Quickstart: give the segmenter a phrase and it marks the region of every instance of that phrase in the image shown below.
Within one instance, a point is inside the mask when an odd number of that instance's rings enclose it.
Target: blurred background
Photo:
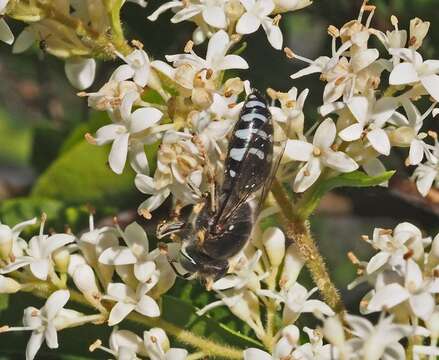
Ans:
[[[101,223],[111,221],[112,216],[118,215],[122,222],[132,222],[136,217],[136,209],[142,198],[134,186],[132,172],[118,177],[110,171],[106,164],[108,148],[90,146],[82,139],[85,132],[94,132],[105,120],[105,114],[90,113],[84,98],[79,98],[65,78],[62,61],[46,54],[37,47],[19,56],[12,56],[10,46],[0,43],[0,221],[11,226],[44,212],[48,214],[48,227],[61,231],[67,223],[76,233],[87,227],[89,205],[96,209],[96,221]],[[342,290],[355,276],[355,269],[347,260],[346,253],[351,250],[360,258],[370,258],[370,248],[360,241],[361,234],[371,234],[375,226],[392,227],[404,220],[414,223],[427,233],[434,234],[439,230],[439,193],[432,191],[425,200],[419,196],[414,187],[407,179],[411,170],[404,167],[405,151],[393,150],[392,156],[386,159],[388,166],[398,169],[398,175],[392,180],[388,189],[378,188],[364,190],[342,189],[327,195],[312,220],[313,230],[337,284]],[[330,53],[330,41],[325,29],[331,24],[339,27],[349,20],[356,18],[362,1],[344,0],[318,1],[306,9],[283,17],[281,23],[285,37],[285,45],[302,55],[311,59]],[[321,102],[323,87],[316,75],[294,81],[288,76],[304,66],[304,64],[286,59],[282,52],[273,50],[268,44],[264,33],[260,31],[247,37],[248,45],[243,55],[250,64],[251,72],[241,74],[261,90],[269,87],[286,92],[293,86],[311,89],[305,108],[307,125],[312,124],[316,117],[316,108]],[[151,23],[145,18],[163,2],[151,0],[145,10],[131,3],[122,8],[127,38],[141,40],[152,58],[163,58],[164,54],[180,53],[194,28],[191,23],[169,24],[170,13],[161,16],[157,22]],[[400,28],[408,29],[410,19],[416,16],[432,22],[429,35],[421,51],[425,57],[439,59],[439,25],[434,21],[437,17],[437,0],[382,0],[370,2],[378,7],[373,22],[374,27],[384,31],[390,29],[390,14],[398,15]],[[0,336],[0,359],[21,359],[24,345],[27,340],[27,334]],[[101,63],[98,67],[96,79],[90,91],[98,90],[115,67],[116,63]],[[342,294],[350,311],[356,312],[359,299],[367,291],[365,286]],[[0,298],[0,324],[18,322],[22,314],[5,310],[8,299]],[[83,349],[82,356],[92,356],[86,353],[89,344],[78,339],[63,346],[63,358],[74,359],[65,354],[76,354],[79,347]],[[30,302],[21,296],[13,297],[14,307],[24,308]],[[14,33],[18,35],[23,26],[8,20]],[[40,359],[61,358],[43,351],[39,355]],[[68,330],[64,336],[73,336],[75,330]],[[204,54],[204,49],[196,48],[197,53]],[[42,301],[36,300],[31,304],[39,305]],[[92,354],[102,358],[103,354]]]

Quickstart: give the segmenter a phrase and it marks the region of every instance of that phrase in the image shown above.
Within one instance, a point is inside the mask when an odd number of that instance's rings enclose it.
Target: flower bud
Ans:
[[[95,304],[100,301],[101,294],[98,288],[96,281],[95,275],[91,267],[87,264],[83,264],[78,266],[74,272],[73,276],[73,280],[77,288],[83,293],[86,298],[90,303]]]
[[[151,355],[157,353],[157,343],[164,353],[170,348],[170,343],[168,338],[164,330],[160,328],[152,328],[148,331],[144,331],[144,344],[150,358],[156,358]]]
[[[76,88],[80,90],[83,90],[91,86],[93,82],[95,77],[96,67],[96,61],[91,58],[87,59],[81,58],[72,58],[65,61],[65,72],[68,79],[71,84]]]
[[[12,251],[13,243],[13,235],[12,231],[9,226],[4,225],[0,223],[0,259],[4,260],[8,259]]]
[[[243,82],[239,77],[238,77],[227,79],[224,85],[224,95],[227,97],[233,96],[237,96],[244,91],[244,86]]]
[[[282,331],[282,336],[285,337],[292,346],[297,345],[300,339],[300,332],[297,326],[293,325],[287,325]]]
[[[70,254],[67,248],[63,247],[53,252],[52,257],[55,267],[56,270],[62,273],[67,273],[70,261]]]
[[[410,21],[410,30],[409,47],[410,47],[416,50],[417,49],[422,46],[422,43],[429,30],[430,22],[425,22],[418,18],[415,18]]]
[[[331,317],[327,319],[326,319],[324,323],[323,332],[324,335],[327,340],[333,345],[337,347],[340,346],[341,348],[344,343],[345,339],[344,330],[342,325],[340,321],[337,317]]]
[[[202,87],[197,87],[193,89],[191,99],[197,109],[207,109],[213,102],[213,97],[211,92]]]
[[[415,138],[416,134],[414,129],[410,127],[406,126],[403,126],[389,132],[389,138],[393,146],[406,147],[410,146],[411,142]]]
[[[18,282],[11,278],[0,275],[0,294],[12,294],[17,292],[21,289],[21,285]]]
[[[245,9],[239,0],[231,0],[227,2],[225,7],[225,11],[227,18],[229,18],[231,22],[237,21],[244,13]]]
[[[280,282],[281,287],[287,289],[293,285],[296,281],[305,262],[301,256],[300,253],[295,244],[291,244],[288,248],[286,252],[283,270],[281,275]]]
[[[285,236],[283,232],[280,228],[274,227],[270,227],[264,231],[262,236],[264,245],[271,264],[275,267],[279,266],[282,262],[285,254]]]

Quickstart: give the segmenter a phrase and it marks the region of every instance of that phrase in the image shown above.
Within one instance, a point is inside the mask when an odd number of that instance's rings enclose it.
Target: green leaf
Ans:
[[[58,229],[64,225],[64,222],[62,218],[63,208],[64,207],[63,203],[57,200],[41,197],[23,197],[19,198],[8,199],[3,201],[0,206],[0,220],[11,227],[20,222],[31,219],[36,216],[40,216],[43,212],[47,214],[48,218],[48,228],[53,227]],[[35,225],[25,229],[22,234],[29,235],[35,232],[39,225]]]
[[[388,171],[376,176],[370,176],[361,171],[354,171],[354,172],[343,174],[317,183],[308,190],[298,205],[298,214],[299,218],[304,219],[308,218],[315,209],[323,195],[329,191],[339,187],[366,187],[377,186],[389,180],[394,175],[395,171]]]
[[[134,187],[134,173],[127,167],[125,172],[121,175],[114,174],[107,164],[107,160],[109,152],[109,147],[105,146],[99,147],[88,144],[85,140],[81,141],[62,154],[40,177],[37,181],[32,191],[32,196],[40,196],[59,200],[63,202],[67,205],[80,205],[89,203],[96,207],[110,204],[120,208],[131,206],[136,203],[136,198],[139,194]]]

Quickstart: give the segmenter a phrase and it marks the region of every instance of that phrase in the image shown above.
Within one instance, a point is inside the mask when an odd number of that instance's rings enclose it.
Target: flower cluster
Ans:
[[[24,310],[23,327],[2,326],[1,331],[33,331],[26,352],[27,360],[33,359],[44,339],[50,348],[58,348],[57,331],[91,322],[100,323],[107,321],[110,327],[121,323],[132,311],[147,317],[159,317],[161,312],[157,299],[173,286],[176,276],[168,262],[164,251],[158,248],[150,250],[148,238],[142,227],[134,222],[122,230],[117,223],[112,227],[94,228],[93,217],[90,215],[90,229],[79,237],[68,233],[48,235],[44,234],[45,217],[43,215],[39,234],[26,241],[19,236],[22,229],[36,223],[36,218],[22,223],[11,228],[6,225],[0,225],[0,293],[9,294],[46,286],[60,289],[51,294],[41,310],[31,307]],[[82,295],[84,302],[99,311],[99,314],[86,315],[70,309],[63,309],[73,292]],[[76,290],[64,290],[70,278],[74,284]],[[159,351],[159,347],[150,351]]]
[[[186,20],[194,22],[197,26],[193,33],[193,40],[196,44],[200,44],[220,29],[225,30],[229,33],[235,33],[239,35],[244,35],[256,32],[261,26],[265,32],[270,43],[275,49],[281,49],[283,42],[283,36],[279,27],[279,23],[282,13],[295,11],[311,5],[311,0],[296,0],[292,1],[274,0],[213,0],[191,1],[168,1],[162,5],[147,18],[152,21],[156,21],[159,15],[170,9],[174,10],[175,14],[171,19],[171,22],[178,23]]]
[[[339,29],[331,25],[328,29],[328,33],[332,38],[332,55],[310,60],[294,53],[291,49],[285,48],[286,56],[303,61],[310,65],[290,76],[294,79],[317,72],[325,85],[323,96],[323,104],[318,111],[324,118],[309,142],[305,137],[288,141],[286,155],[289,159],[305,163],[297,173],[293,187],[296,192],[303,192],[321,177],[331,177],[339,173],[350,172],[361,166],[370,176],[382,173],[385,169],[378,157],[389,155],[392,147],[410,148],[406,162],[406,166],[417,166],[414,175],[420,193],[425,196],[437,177],[437,165],[436,134],[425,130],[425,120],[431,115],[436,113],[435,107],[439,99],[438,60],[424,60],[418,51],[428,31],[429,23],[416,18],[411,21],[409,32],[398,29],[398,19],[394,16],[390,19],[395,29],[384,33],[372,27],[371,22],[376,7],[365,2],[362,7],[358,19],[347,22]],[[383,52],[371,47],[369,43],[374,36],[384,48]],[[432,104],[425,110],[421,111],[418,105],[426,97]],[[435,140],[435,145],[427,142],[429,136]],[[366,22],[362,19],[369,12]],[[328,115],[337,119],[331,120]]]

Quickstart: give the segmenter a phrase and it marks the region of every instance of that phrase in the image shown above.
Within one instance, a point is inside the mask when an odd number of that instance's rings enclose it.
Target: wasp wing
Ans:
[[[225,165],[224,181],[221,190],[220,202],[218,215],[216,223],[219,224],[224,223],[231,214],[236,209],[250,197],[263,187],[271,173],[273,158],[273,125],[270,112],[266,100],[256,91],[249,95],[245,103],[241,112],[240,117],[233,130]]]

